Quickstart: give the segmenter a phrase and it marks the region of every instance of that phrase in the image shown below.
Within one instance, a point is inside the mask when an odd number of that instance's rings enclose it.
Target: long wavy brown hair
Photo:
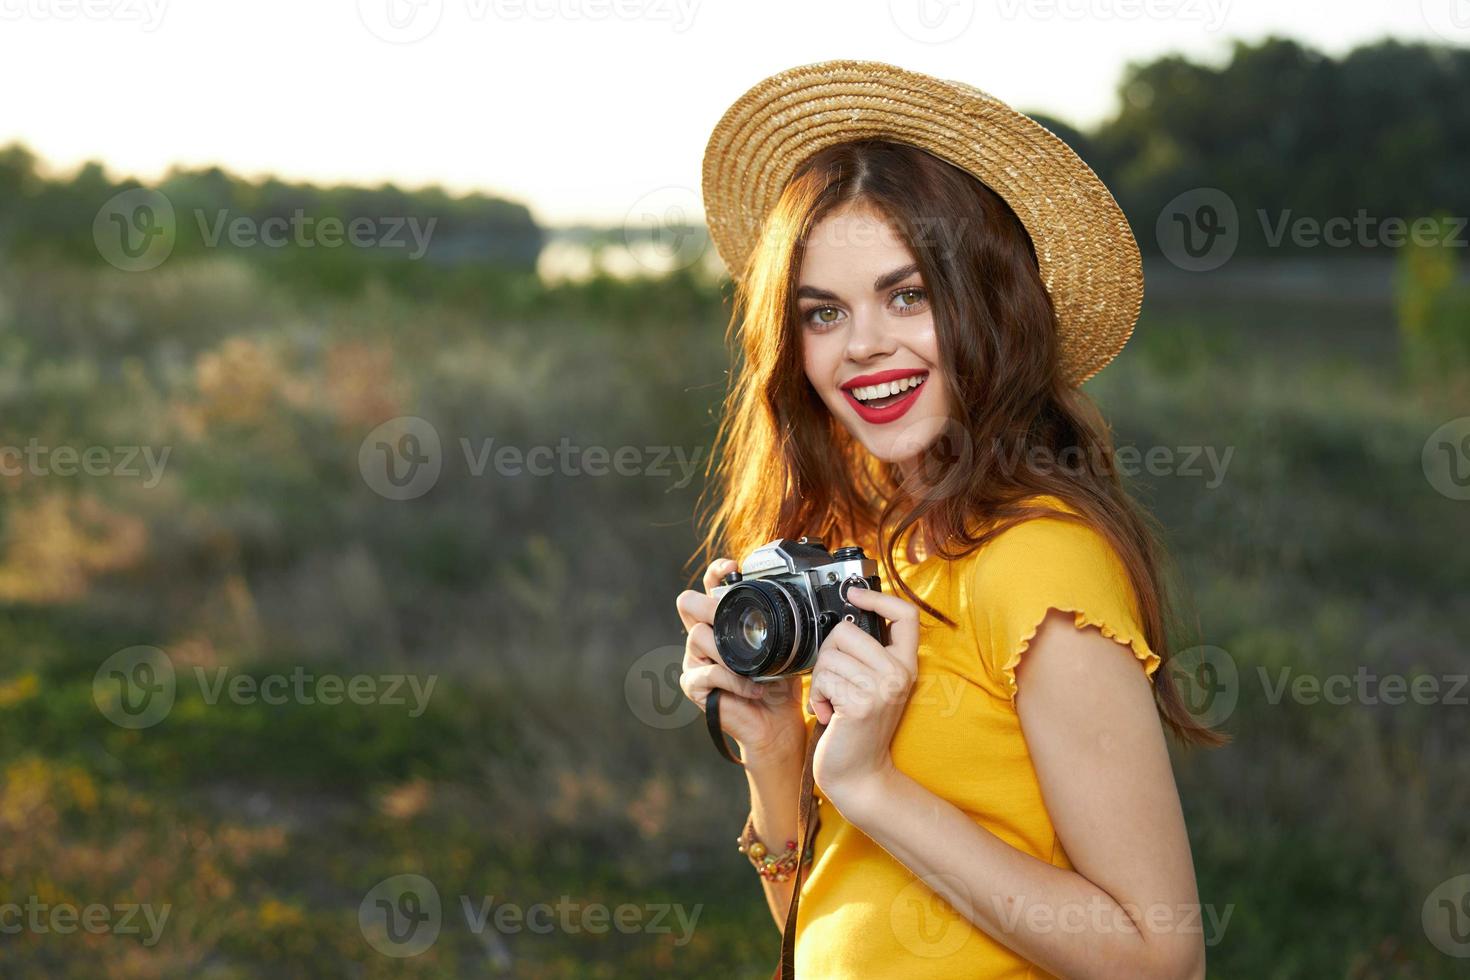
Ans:
[[[1005,201],[976,177],[919,148],[880,139],[831,145],[805,161],[786,185],[738,282],[726,337],[734,363],[697,516],[706,532],[689,568],[704,567],[720,555],[738,558],[774,538],[818,535],[828,542],[875,541],[889,581],[918,606],[950,626],[955,621],[917,596],[894,568],[893,550],[917,529],[927,552],[951,560],[969,553],[1016,523],[1035,517],[1082,521],[1103,534],[1120,555],[1136,595],[1147,642],[1163,661],[1154,677],[1154,697],[1163,722],[1185,742],[1218,746],[1227,739],[1191,715],[1168,669],[1170,616],[1163,553],[1155,523],[1133,502],[1118,476],[1109,428],[1089,397],[1063,379],[1052,305],[1027,231]],[[824,217],[847,206],[864,207],[885,217],[912,251],[931,303],[942,371],[952,396],[950,419],[907,478],[900,467],[874,458],[835,418],[805,377],[796,293],[807,237]],[[1055,511],[1029,499],[1048,494],[1069,504],[1076,514]],[[1019,460],[1069,460],[1082,465],[1018,465]]]

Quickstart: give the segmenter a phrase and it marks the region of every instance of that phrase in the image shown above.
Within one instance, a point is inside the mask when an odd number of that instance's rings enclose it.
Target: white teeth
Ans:
[[[917,374],[906,378],[882,383],[875,385],[851,389],[853,396],[861,401],[866,401],[889,396],[917,387],[925,381],[926,375]]]

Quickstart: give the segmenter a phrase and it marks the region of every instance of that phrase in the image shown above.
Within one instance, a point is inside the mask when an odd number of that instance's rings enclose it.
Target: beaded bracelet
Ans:
[[[797,865],[797,840],[786,840],[786,850],[780,855],[773,854],[754,834],[753,813],[747,820],[741,835],[737,839],[737,849],[747,856],[758,873],[768,880],[784,882],[793,874]],[[810,864],[813,858],[812,850],[808,850],[803,859],[803,864]]]

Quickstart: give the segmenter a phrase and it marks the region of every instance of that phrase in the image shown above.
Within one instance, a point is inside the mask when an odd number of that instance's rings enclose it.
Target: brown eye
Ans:
[[[923,289],[917,288],[908,288],[901,290],[894,294],[894,299],[898,299],[902,297],[913,297],[912,302],[904,302],[900,304],[900,308],[907,309],[920,305],[925,295]]]
[[[840,312],[834,307],[826,306],[811,309],[805,316],[807,322],[814,325],[825,326],[835,323]]]

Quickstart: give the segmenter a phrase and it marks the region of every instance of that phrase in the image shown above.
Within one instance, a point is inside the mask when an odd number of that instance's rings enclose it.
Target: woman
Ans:
[[[712,235],[739,287],[731,330],[739,355],[725,409],[705,552],[704,592],[685,590],[675,603],[688,633],[681,688],[699,706],[718,688],[723,728],[741,747],[752,803],[740,846],[756,867],[778,927],[797,896],[794,963],[799,977],[1203,977],[1204,948],[1191,854],[1163,732],[1208,745],[1222,740],[1191,718],[1167,671],[1166,607],[1158,545],[1115,474],[1106,426],[1076,387],[1115,356],[1133,329],[1143,290],[1137,246],[1111,195],[1073,152],[1038,124],[973,88],[872,62],[840,61],[794,68],[756,85],[717,124],[705,161],[705,204]],[[859,544],[880,557],[882,591],[851,590],[849,602],[890,622],[887,644],[844,622],[825,638],[811,672],[759,684],[728,669],[714,646],[712,589],[758,544],[803,535]],[[819,822],[798,896],[798,819],[804,758],[809,746]]]

